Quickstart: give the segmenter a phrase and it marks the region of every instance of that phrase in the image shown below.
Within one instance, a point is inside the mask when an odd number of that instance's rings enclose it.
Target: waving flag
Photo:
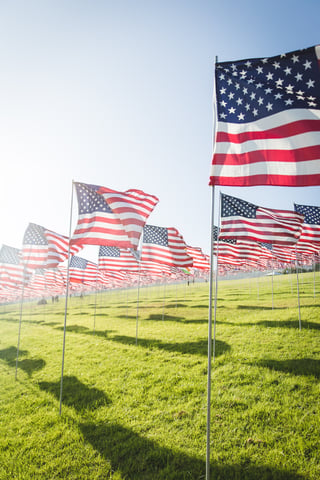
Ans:
[[[1,282],[2,286],[5,286],[11,288],[15,288],[27,282],[30,277],[31,272],[27,270],[21,261],[21,250],[6,245],[2,245],[0,252],[0,268]]]
[[[202,270],[209,270],[210,268],[210,261],[208,260],[208,256],[206,256],[203,252],[201,248],[197,247],[195,247],[187,246],[186,250],[188,255],[193,258],[193,267]]]
[[[27,228],[24,235],[23,242],[22,255],[23,263],[32,269],[43,268],[53,268],[68,258],[68,248],[69,238],[54,232],[34,223],[30,223]],[[72,255],[78,253],[81,249],[83,245],[75,245],[70,247],[70,252]]]
[[[128,190],[125,192],[118,192],[102,186],[84,184],[76,182],[75,184],[78,200],[78,208],[79,212],[78,221],[75,231],[71,240],[71,244],[87,244],[105,246],[116,246],[122,248],[132,248],[137,250],[142,230],[150,214],[158,202],[158,198],[152,195],[147,194],[139,190]]]
[[[69,267],[69,274],[70,282],[90,284],[95,283],[96,281],[101,279],[101,275],[98,269],[98,265],[83,258],[74,255],[71,259]]]
[[[121,249],[116,247],[101,246],[99,250],[99,269],[102,271],[117,271],[121,270],[130,271],[139,271],[139,263],[136,256],[136,251],[125,249]]]
[[[165,264],[170,266],[187,267],[193,265],[193,259],[187,253],[186,248],[187,246],[182,236],[178,231],[178,230],[172,227],[167,228],[149,225],[146,225],[143,230],[143,239],[141,259],[143,262],[148,261]]]
[[[283,244],[291,245],[297,242],[301,234],[304,216],[295,212],[284,210],[275,210],[263,208],[234,197],[222,194],[221,209],[221,228],[219,238],[223,240],[226,239],[251,240],[259,242]]]
[[[211,185],[249,186],[258,185],[301,186],[320,185],[320,76],[319,67],[320,47],[317,46],[269,58],[261,58],[217,63],[215,68],[217,123],[210,181]]]
[[[316,206],[302,205],[294,204],[295,211],[303,215],[304,215],[304,221],[301,236],[298,243],[305,242],[320,243],[320,206]]]

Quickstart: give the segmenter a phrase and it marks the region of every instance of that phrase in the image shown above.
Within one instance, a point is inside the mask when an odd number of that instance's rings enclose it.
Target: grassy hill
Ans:
[[[71,297],[68,307],[62,405],[61,417],[59,411],[64,315],[64,298],[56,304],[39,305],[27,302],[23,306],[19,359],[16,380],[15,376],[19,319],[19,305],[0,306],[0,479],[78,479],[149,480],[205,479],[207,393],[208,283],[197,284],[146,287],[140,290],[137,344],[137,290],[116,291],[84,297]],[[320,408],[319,404],[320,350],[320,276],[316,273],[315,293],[313,273],[300,275],[301,331],[299,331],[296,277],[291,275],[273,277],[273,309],[271,293],[272,279],[268,277],[248,280],[220,282],[218,289],[215,360],[212,365],[211,420],[211,479],[252,479],[315,480],[320,478]]]

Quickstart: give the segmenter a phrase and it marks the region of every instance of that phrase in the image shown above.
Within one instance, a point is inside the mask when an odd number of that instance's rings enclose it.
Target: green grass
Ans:
[[[137,290],[99,294],[95,297],[70,298],[68,309],[62,411],[59,416],[59,406],[64,314],[64,298],[57,304],[40,305],[25,303],[23,307],[19,361],[16,381],[15,374],[20,305],[0,306],[0,479],[42,479],[184,480],[205,479],[207,387],[208,284],[197,284],[148,287],[140,290],[138,340],[136,345]],[[299,331],[296,276],[274,276],[274,308],[272,308],[270,277],[238,281],[220,281],[218,293],[216,333],[216,355],[212,367],[210,446],[211,479],[252,479],[315,480],[320,478],[320,423],[319,419],[320,335],[320,277],[316,273],[316,295],[314,295],[313,273],[300,275],[301,331]]]

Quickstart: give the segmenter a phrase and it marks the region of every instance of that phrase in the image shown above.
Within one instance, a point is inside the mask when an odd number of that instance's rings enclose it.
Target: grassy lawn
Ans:
[[[140,290],[137,346],[136,338],[137,290],[117,291],[69,299],[67,323],[62,412],[59,416],[59,406],[64,314],[64,298],[57,304],[40,305],[24,303],[17,380],[15,376],[20,305],[0,306],[0,479],[75,479],[152,480],[205,479],[207,382],[208,283],[197,284],[147,287]],[[252,479],[315,480],[320,478],[320,408],[319,404],[320,350],[320,275],[316,272],[316,296],[314,292],[313,274],[300,274],[301,332],[299,327],[296,276],[290,275],[273,277],[274,300],[272,309],[271,278],[219,282],[216,333],[216,356],[212,366],[211,423],[211,479]]]

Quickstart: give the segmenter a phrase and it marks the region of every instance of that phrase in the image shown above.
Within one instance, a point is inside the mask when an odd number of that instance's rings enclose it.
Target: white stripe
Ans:
[[[268,175],[291,176],[316,175],[320,173],[320,159],[315,160],[311,160],[303,162],[259,162],[243,165],[212,165],[211,176],[218,177],[244,177],[256,175]]]

